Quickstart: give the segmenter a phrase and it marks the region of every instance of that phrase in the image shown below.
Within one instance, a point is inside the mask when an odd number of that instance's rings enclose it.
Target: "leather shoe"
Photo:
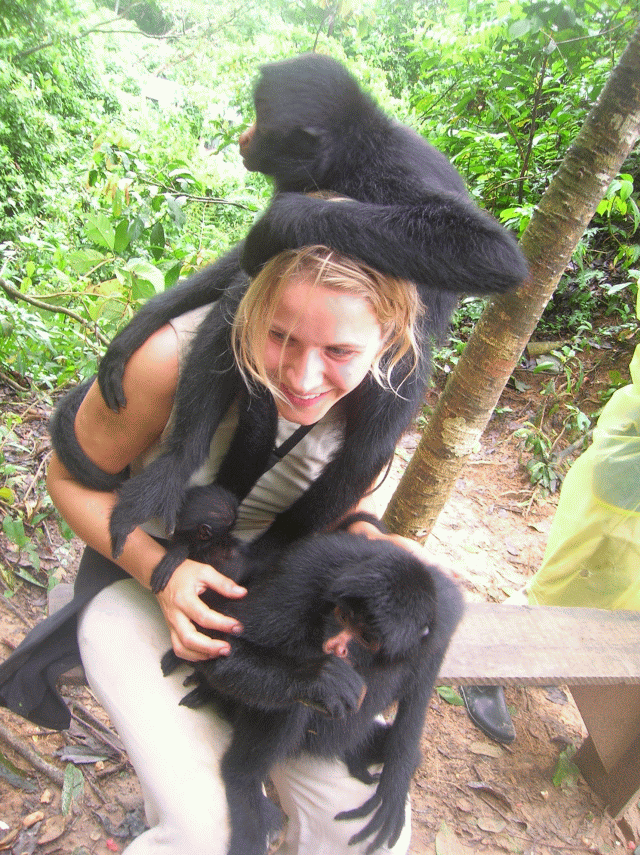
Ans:
[[[493,740],[502,744],[509,744],[514,741],[516,734],[510,715],[507,708],[503,688],[499,686],[466,686],[458,688],[463,699],[470,719],[479,729]]]

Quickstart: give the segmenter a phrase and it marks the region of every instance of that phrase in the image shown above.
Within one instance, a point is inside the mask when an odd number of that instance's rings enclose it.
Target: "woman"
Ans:
[[[232,633],[242,631],[235,621],[206,607],[198,595],[209,587],[230,598],[243,596],[246,591],[211,567],[186,559],[157,596],[150,593],[150,575],[166,550],[158,538],[165,534],[152,523],[132,531],[116,564],[129,575],[101,591],[84,609],[78,621],[78,640],[88,681],[117,728],[141,782],[150,829],[128,846],[126,854],[225,855],[229,825],[218,763],[229,741],[229,726],[211,710],[180,707],[185,673],[164,678],[157,663],[170,644],[180,658],[191,661],[228,654],[229,646],[198,631],[195,625]],[[260,478],[241,505],[234,534],[247,541],[256,537],[316,479],[344,437],[343,399],[370,374],[381,384],[387,386],[393,365],[408,352],[419,360],[414,331],[420,306],[414,286],[389,278],[321,246],[283,253],[271,261],[250,285],[234,319],[233,343],[236,361],[248,384],[260,384],[272,392],[278,412],[278,445],[301,425],[314,425],[284,458]],[[149,338],[127,365],[125,377],[126,409],[117,415],[108,409],[94,383],[76,415],[75,432],[83,451],[101,470],[115,474],[130,464],[134,473],[157,454],[170,429],[173,399],[189,340],[205,312],[196,309]],[[366,821],[335,822],[334,814],[363,804],[374,790],[350,777],[342,765],[303,756],[274,770],[273,779],[290,822],[282,852],[299,855],[365,852],[367,843],[349,847],[348,840]],[[83,573],[98,571],[111,554],[108,521],[116,496],[82,487],[54,454],[49,470],[48,487],[54,502],[74,531],[89,545],[83,560]],[[232,406],[215,433],[208,462],[192,479],[192,484],[211,482],[227,449],[237,421],[237,408]],[[383,537],[374,524],[358,520],[349,530],[372,537]],[[391,851],[402,854],[408,847],[409,821],[400,839]],[[363,497],[356,510],[370,510],[370,500]],[[410,549],[420,549],[409,540],[392,537]]]

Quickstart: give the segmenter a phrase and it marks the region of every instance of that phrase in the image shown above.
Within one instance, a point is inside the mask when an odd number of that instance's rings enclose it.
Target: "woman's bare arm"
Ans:
[[[110,473],[119,472],[153,444],[163,431],[171,411],[178,375],[177,341],[172,327],[165,327],[149,339],[128,362],[124,380],[128,406],[117,415],[107,407],[96,384],[91,387],[77,414],[75,425],[77,439],[84,451],[97,466]],[[158,596],[177,656],[194,661],[227,653],[230,649],[226,642],[212,639],[197,631],[193,623],[226,632],[238,631],[237,621],[206,608],[199,596],[206,588],[212,588],[225,596],[239,597],[246,591],[210,566],[187,560],[177,568],[167,586]],[[84,542],[112,560],[109,530],[109,516],[116,499],[116,494],[91,490],[76,482],[55,454],[50,463],[47,482],[50,494],[57,508],[73,530]],[[143,530],[137,527],[129,537],[117,564],[148,589],[154,568],[166,550]]]

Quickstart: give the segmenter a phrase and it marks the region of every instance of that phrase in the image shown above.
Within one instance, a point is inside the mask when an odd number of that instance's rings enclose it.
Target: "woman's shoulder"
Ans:
[[[180,369],[183,366],[194,339],[197,334],[200,327],[214,304],[210,303],[187,312],[173,319],[169,322],[171,327],[174,331],[177,341],[177,350]]]

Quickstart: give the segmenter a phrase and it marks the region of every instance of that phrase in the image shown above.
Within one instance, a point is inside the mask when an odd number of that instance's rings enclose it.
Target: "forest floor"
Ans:
[[[469,722],[464,709],[435,695],[430,704],[423,741],[424,758],[412,787],[413,831],[410,855],[463,855],[467,853],[523,853],[527,855],[633,852],[640,843],[640,813],[636,804],[616,822],[569,765],[557,786],[552,781],[566,749],[580,744],[585,730],[568,691],[539,688],[508,688],[506,694],[517,732],[516,742],[505,748],[489,741]],[[586,372],[579,389],[569,397],[560,374],[554,395],[544,393],[552,377],[518,368],[516,387],[507,387],[477,451],[466,465],[450,499],[425,545],[432,560],[454,573],[469,600],[500,602],[523,586],[540,565],[558,496],[532,487],[524,464],[531,457],[514,431],[537,420],[557,435],[564,405],[568,400],[590,414],[601,405],[600,395],[610,384],[612,370],[627,378],[631,351],[628,343],[613,349],[597,349],[581,356]],[[73,706],[73,728],[60,734],[45,730],[0,709],[0,851],[21,855],[37,852],[82,855],[118,852],[145,827],[139,786],[114,733],[107,735],[98,722],[110,727],[107,718],[80,679],[65,678],[61,689]],[[23,483],[42,484],[41,465],[49,452],[45,426],[50,409],[39,401],[19,398],[0,382],[3,411],[21,416],[14,429],[21,442],[13,445],[4,439],[5,465],[20,465],[32,474]],[[0,657],[4,659],[47,610],[45,590],[23,581],[12,596],[0,597]],[[65,581],[72,578],[82,546],[76,541],[62,542],[50,520],[41,525],[47,535],[36,545],[41,561],[40,581],[45,573]],[[49,774],[36,769],[25,748],[35,752],[54,767],[54,778],[66,770],[82,769],[85,787],[64,812],[60,789]],[[5,581],[11,569],[35,573],[30,557],[0,532],[0,553]],[[402,439],[389,483],[398,478],[419,437],[413,431]],[[26,491],[16,499],[33,512],[39,489]],[[569,445],[571,436],[562,434],[555,451]],[[12,779],[7,760],[15,767]]]

